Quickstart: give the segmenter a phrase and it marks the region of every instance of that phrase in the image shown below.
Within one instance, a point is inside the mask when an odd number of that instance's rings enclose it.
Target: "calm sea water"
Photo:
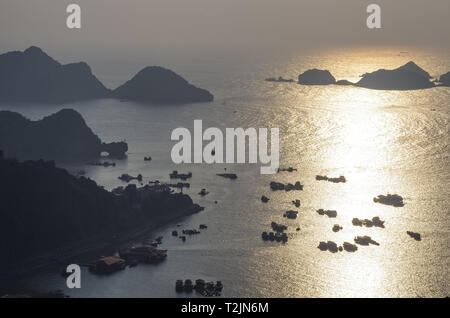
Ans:
[[[168,259],[160,265],[140,265],[103,278],[82,270],[82,289],[70,290],[65,287],[65,279],[50,269],[14,285],[25,290],[47,291],[59,288],[72,297],[183,297],[188,295],[175,293],[174,284],[177,279],[221,280],[224,285],[223,297],[448,297],[450,289],[449,212],[450,151],[449,146],[450,88],[400,92],[375,91],[360,88],[331,86],[323,87],[270,83],[262,79],[271,76],[296,77],[300,72],[313,67],[328,69],[339,79],[357,80],[360,74],[380,68],[393,68],[413,60],[435,76],[450,71],[450,56],[417,52],[403,53],[396,51],[343,51],[338,53],[305,55],[287,59],[230,63],[213,60],[174,64],[173,68],[195,84],[210,90],[216,97],[214,103],[164,106],[104,100],[62,105],[1,105],[1,109],[14,109],[35,120],[67,106],[78,110],[96,134],[106,141],[125,139],[129,145],[128,158],[109,168],[73,165],[63,165],[73,172],[83,169],[87,175],[109,189],[124,184],[116,178],[123,173],[142,174],[145,180],[169,181],[169,171],[192,171],[191,188],[185,192],[207,209],[200,213],[179,221],[183,228],[196,228],[204,222],[209,229],[183,243],[169,234],[177,225],[171,224],[152,233],[150,237],[164,235],[162,247],[168,250]],[[296,167],[298,172],[260,176],[259,165],[174,165],[170,158],[170,132],[177,127],[193,128],[193,119],[203,119],[203,127],[278,127],[280,131],[280,165]],[[361,246],[356,253],[338,253],[322,252],[316,247],[320,241],[351,242],[356,235],[370,235],[381,246]],[[286,245],[261,240],[261,232],[270,230],[272,220],[288,225],[289,241]],[[405,198],[406,205],[400,209],[373,203],[372,197],[387,193],[398,193]],[[301,181],[305,191],[271,192],[269,186],[271,180],[283,182]],[[385,221],[385,228],[353,227],[351,218],[371,218],[376,215]],[[345,175],[348,181],[344,185],[315,181],[315,174]],[[301,199],[298,219],[288,220],[281,217],[285,211],[295,208],[290,202],[295,199]],[[315,212],[319,208],[338,210],[337,219],[330,219]],[[239,176],[234,182],[217,176],[225,167]],[[408,230],[421,233],[423,241],[417,242],[406,234]],[[211,193],[203,198],[196,194],[204,187]],[[340,224],[344,229],[336,234],[331,229],[334,224]],[[259,198],[264,194],[271,199],[264,205]],[[145,163],[143,157],[150,155],[154,159]]]

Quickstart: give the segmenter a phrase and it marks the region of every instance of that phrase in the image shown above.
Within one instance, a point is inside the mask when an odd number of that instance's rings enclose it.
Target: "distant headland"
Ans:
[[[66,102],[104,98],[114,98],[134,100],[150,103],[177,103],[208,102],[213,100],[214,96],[206,90],[195,87],[173,71],[160,67],[146,67],[130,80],[115,90],[108,89],[93,75],[90,66],[84,62],[74,63],[63,65],[58,62],[45,53],[42,49],[33,46],[23,51],[12,51],[0,55],[0,101],[17,102]]]
[[[10,52],[0,55],[0,100],[9,101],[20,101],[43,102],[60,101],[58,102],[77,100],[104,98],[110,96],[110,91],[93,75],[89,66],[83,62],[63,65],[58,62],[49,56],[38,47],[33,46],[22,52],[18,51]]]
[[[432,81],[429,73],[424,70],[415,63],[411,61],[404,65],[392,70],[380,69],[374,72],[363,74],[358,82],[354,83],[347,80],[336,80],[334,76],[327,70],[311,69],[306,71],[298,76],[298,84],[305,85],[331,85],[354,86],[379,90],[413,90],[430,88],[440,86],[450,86],[450,72],[440,76],[438,80]],[[267,78],[266,81],[277,82],[295,82],[292,80],[274,80],[274,78]]]
[[[18,113],[9,111],[0,111],[0,147],[8,157],[12,157],[20,159],[46,159],[69,160],[82,160],[99,157],[102,152],[106,152],[112,157],[119,158],[124,157],[128,149],[127,143],[123,142],[104,143],[92,131],[86,124],[83,118],[79,113],[72,109],[63,109],[55,113],[36,121],[31,121]]]
[[[0,246],[2,253],[0,280],[9,278],[9,272],[19,270],[31,257],[50,252],[54,255],[60,255],[61,248],[85,247],[94,247],[100,243],[106,243],[135,235],[143,228],[153,228],[178,218],[204,210],[187,195],[182,193],[174,193],[167,185],[146,185],[141,187],[131,184],[108,191],[89,178],[72,176],[67,170],[56,167],[53,161],[20,161],[4,156],[0,149],[0,171],[2,199],[0,203],[1,216],[0,229]]]

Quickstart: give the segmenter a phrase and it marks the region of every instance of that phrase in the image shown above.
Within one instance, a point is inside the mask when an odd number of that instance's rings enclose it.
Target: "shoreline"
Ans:
[[[186,218],[205,209],[199,205],[195,205],[190,208],[183,210],[183,214],[163,219],[152,220],[153,224],[146,224],[117,234],[117,237],[105,237],[110,235],[93,236],[75,245],[70,246],[70,242],[67,246],[35,256],[31,257],[20,264],[9,264],[7,269],[2,269],[0,277],[0,281],[2,285],[6,286],[10,285],[27,277],[35,275],[54,266],[63,266],[73,263],[73,264],[82,263],[84,258],[91,257],[87,255],[98,254],[102,251],[107,251],[111,250],[112,255],[117,254],[118,250],[122,245],[129,244],[154,232],[160,228],[167,226],[174,223],[178,220]],[[0,289],[0,297],[9,291]],[[44,293],[51,291],[41,291]],[[61,275],[61,279],[64,279]]]

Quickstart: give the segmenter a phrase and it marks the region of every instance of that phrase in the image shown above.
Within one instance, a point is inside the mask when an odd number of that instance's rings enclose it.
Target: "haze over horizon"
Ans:
[[[69,1],[36,0],[32,1],[2,0],[0,14],[0,36],[3,50],[21,48],[34,44],[67,51],[90,49],[99,54],[99,50],[112,49],[120,51],[150,48],[158,50],[182,49],[190,51],[205,50],[276,50],[283,48],[345,47],[359,45],[382,45],[449,47],[446,39],[450,2],[443,0],[434,0],[432,7],[424,0],[372,1],[343,0],[338,2],[330,0],[313,1],[309,0],[292,1],[284,0],[275,2],[268,0],[234,0],[215,2],[204,0],[162,0],[142,1],[98,0],[94,2],[85,0]],[[82,30],[70,30],[65,26],[66,8],[69,3],[78,3],[82,10]],[[369,30],[366,26],[366,6],[374,1],[382,8],[382,30]]]
[[[193,64],[199,62],[211,64],[211,68],[217,68],[222,61],[244,61],[273,56],[283,58],[300,53],[316,52],[332,54],[334,50],[370,48],[392,49],[398,51],[413,49],[441,54],[447,56],[450,50],[450,44],[446,40],[450,2],[446,0],[434,0],[432,7],[424,0],[372,1],[344,0],[340,1],[324,0],[317,1],[307,0],[292,1],[246,0],[213,1],[203,0],[160,0],[142,1],[98,0],[94,2],[85,0],[69,1],[36,0],[32,1],[3,0],[0,6],[0,29],[1,53],[13,50],[23,50],[32,45],[39,46],[52,57],[63,63],[86,61],[100,77],[115,85],[147,65],[159,65],[181,69],[177,63]],[[71,3],[76,3],[81,6],[82,30],[73,30],[66,28],[66,6]],[[366,27],[366,9],[371,2],[381,5],[382,29],[371,30]],[[121,79],[106,79],[125,74]]]

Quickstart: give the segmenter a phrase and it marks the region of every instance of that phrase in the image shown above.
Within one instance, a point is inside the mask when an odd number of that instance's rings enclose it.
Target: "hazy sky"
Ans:
[[[94,0],[0,0],[0,46],[2,51],[15,48],[23,48],[33,43],[46,47],[66,49],[89,48],[93,50],[113,49],[118,50],[151,47],[166,49],[204,49],[208,50],[249,49],[274,49],[280,47],[296,48],[341,45],[390,44],[434,46],[449,45],[450,17],[450,0],[374,0],[370,1],[356,0]],[[82,9],[82,31],[68,30],[65,25],[66,14],[65,9],[68,3],[78,3]],[[382,30],[368,30],[365,24],[367,16],[365,9],[369,3],[378,3],[382,9]]]
[[[450,0],[228,0],[4,0],[0,0],[0,52],[12,50],[22,50],[34,44],[41,47],[62,62],[85,60],[91,62],[97,60],[121,61],[132,60],[139,56],[196,56],[200,57],[240,54],[250,57],[265,53],[274,54],[295,50],[310,50],[340,47],[376,45],[381,46],[417,46],[421,48],[431,47],[449,51],[450,43],[449,38],[450,24],[449,20]],[[69,3],[78,3],[82,10],[82,30],[71,30],[66,27],[66,8]],[[382,29],[370,30],[366,27],[366,6],[371,3],[380,4],[382,11]]]

